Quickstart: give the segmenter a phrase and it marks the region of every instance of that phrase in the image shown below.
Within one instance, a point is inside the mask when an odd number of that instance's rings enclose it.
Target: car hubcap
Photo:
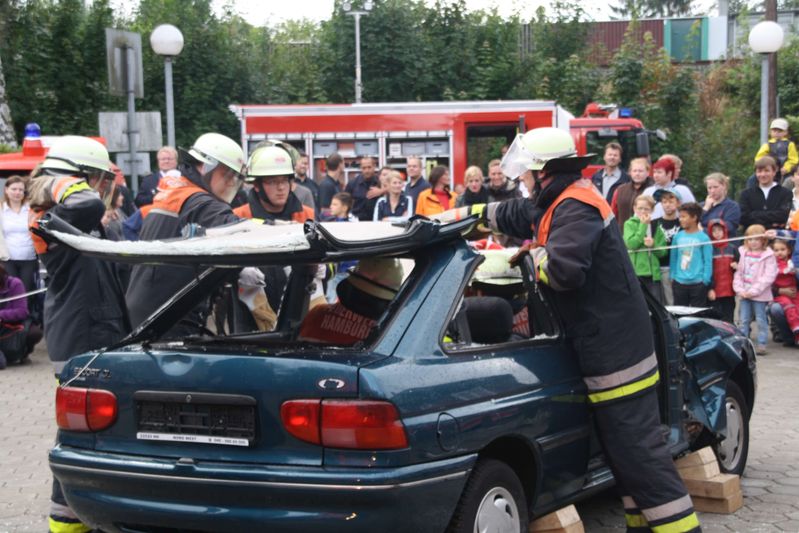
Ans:
[[[477,512],[474,530],[475,533],[493,533],[497,532],[506,533],[520,533],[518,508],[514,499],[508,490],[502,487],[495,487],[488,491],[481,502]]]
[[[720,444],[718,449],[721,462],[725,469],[732,471],[737,464],[741,450],[741,444],[744,438],[743,433],[744,424],[742,418],[742,412],[740,407],[734,398],[727,397],[726,402],[727,432],[727,436]]]

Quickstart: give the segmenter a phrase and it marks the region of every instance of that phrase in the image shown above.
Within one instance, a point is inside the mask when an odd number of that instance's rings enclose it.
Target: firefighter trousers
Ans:
[[[622,496],[629,532],[680,533],[698,533],[701,528],[691,500],[675,466],[661,429],[656,386],[652,386],[634,396],[606,402],[592,403],[601,443]]]

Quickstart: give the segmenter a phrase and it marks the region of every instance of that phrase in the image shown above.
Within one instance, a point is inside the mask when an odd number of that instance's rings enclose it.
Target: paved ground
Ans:
[[[799,402],[799,350],[772,347],[772,354],[759,359],[759,394],[751,426],[749,465],[743,480],[745,507],[733,515],[700,514],[704,532],[765,532],[784,531],[799,532]],[[55,384],[45,352],[42,346],[34,352],[30,365],[12,367],[0,372],[0,508],[0,532],[45,531],[51,476],[47,466],[47,451],[54,439],[53,392]],[[623,517],[620,505],[610,491],[578,506],[588,533],[614,533],[623,530]]]

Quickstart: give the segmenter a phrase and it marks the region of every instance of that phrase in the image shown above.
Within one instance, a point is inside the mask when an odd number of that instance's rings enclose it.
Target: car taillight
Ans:
[[[288,432],[298,439],[327,447],[349,449],[366,449],[371,450],[404,448],[408,446],[406,433],[395,406],[389,402],[362,400],[290,400],[281,405],[281,417]]]
[[[56,395],[56,419],[58,427],[62,429],[76,431],[99,431],[108,427],[114,423],[117,415],[117,401],[115,395],[109,391],[97,389],[91,389],[68,387],[58,387]]]
[[[320,430],[319,426],[320,406],[321,400],[292,400],[283,403],[281,407],[281,418],[286,429],[290,434],[301,440],[315,444],[321,444]]]

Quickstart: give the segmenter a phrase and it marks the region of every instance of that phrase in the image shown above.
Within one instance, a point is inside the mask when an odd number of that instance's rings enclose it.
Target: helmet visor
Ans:
[[[516,179],[534,166],[536,158],[527,150],[522,141],[522,134],[518,134],[501,161],[500,166],[504,174],[512,179]]]

